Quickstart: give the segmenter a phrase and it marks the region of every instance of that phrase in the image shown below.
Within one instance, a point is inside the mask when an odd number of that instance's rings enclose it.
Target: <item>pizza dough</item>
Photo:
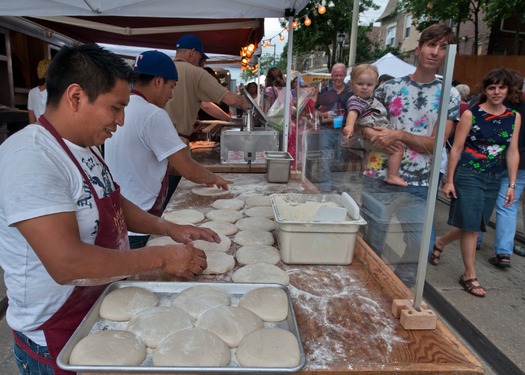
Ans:
[[[274,221],[263,217],[248,217],[246,218],[242,218],[235,223],[239,230],[251,230],[272,231],[275,227]]]
[[[274,265],[264,263],[248,264],[240,268],[232,274],[232,281],[241,283],[245,282],[252,283],[276,283],[284,285],[288,285],[289,281],[289,277],[286,272]]]
[[[231,348],[237,347],[241,340],[249,333],[255,330],[263,327],[263,321],[255,314],[242,308],[231,306],[219,306],[205,312],[197,321],[195,325],[197,328],[206,329],[214,333],[222,339]]]
[[[207,261],[207,268],[203,270],[202,274],[223,274],[229,271],[234,268],[235,264],[235,260],[233,256],[222,252],[211,251],[206,253]]]
[[[244,246],[238,249],[235,255],[238,262],[242,265],[252,264],[257,263],[262,263],[275,264],[279,263],[281,259],[279,251],[275,247],[267,245],[247,245],[249,246]]]
[[[233,199],[218,199],[213,202],[212,205],[213,208],[218,209],[239,210],[243,208],[245,204],[243,200],[235,198],[231,198]]]
[[[238,232],[234,237],[233,241],[238,244],[242,246],[249,245],[273,245],[275,240],[272,233],[266,231],[254,230],[244,230]]]
[[[221,209],[216,209],[218,210],[214,210],[207,212],[206,216],[209,220],[216,221],[222,221],[230,223],[234,223],[236,222],[244,216],[241,212],[233,210]]]
[[[286,330],[278,328],[262,328],[258,330],[250,333],[241,341],[235,354],[240,365],[244,367],[294,367],[299,365],[301,357],[299,345],[295,336],[290,332]]]
[[[223,190],[216,187],[199,186],[197,187],[193,187],[191,190],[192,193],[201,196],[208,197],[221,196],[225,195],[230,194],[230,190]]]
[[[153,354],[152,361],[154,366],[183,366],[202,367],[206,366],[215,367],[220,367],[227,366],[231,359],[231,353],[228,345],[212,332],[206,330],[195,328],[191,328],[176,332],[170,335],[163,340]]]
[[[176,210],[165,214],[163,216],[164,219],[169,221],[180,225],[189,224],[195,224],[200,222],[204,220],[204,214],[198,210],[190,209],[184,209],[180,210]]]
[[[150,348],[156,348],[162,340],[169,335],[180,330],[188,328],[193,328],[193,319],[188,313],[178,307],[170,306],[163,306],[159,307],[154,307],[145,309],[134,315],[127,325],[127,330],[134,333]]]
[[[203,284],[204,285],[196,285],[188,288],[179,293],[172,301],[172,306],[176,306],[181,308],[190,314],[194,319],[198,319],[203,313],[212,308],[222,305],[230,306],[231,302],[231,299],[228,293],[217,287]]]
[[[234,224],[222,221],[209,221],[200,225],[200,227],[203,227],[211,229],[219,234],[223,234],[227,236],[237,233],[238,229]]]
[[[246,200],[246,205],[250,207],[261,206],[271,206],[271,201],[269,196],[254,196],[256,197],[251,197],[247,199]]]
[[[258,207],[253,207],[246,210],[245,211],[245,215],[251,217],[261,217],[269,219],[273,219],[274,215],[273,208],[269,206],[256,206]]]
[[[192,242],[193,246],[206,252],[211,251],[225,252],[228,251],[231,245],[231,239],[223,234],[219,233],[218,234],[221,240],[219,243],[206,241],[207,240],[197,240]]]
[[[288,315],[288,300],[286,292],[283,289],[274,287],[264,287],[251,290],[241,297],[239,301],[238,306],[257,314],[264,322],[277,322],[285,320]]]
[[[69,360],[70,365],[78,365],[137,366],[143,362],[147,355],[147,351],[146,347],[139,337],[132,332],[120,330],[107,330],[94,333],[87,336],[80,340],[74,347],[71,353]]]
[[[175,245],[180,245],[182,244],[175,241],[170,237],[168,236],[161,236],[163,237],[158,237],[151,239],[149,239],[146,246],[156,246]]]
[[[146,289],[138,287],[131,286],[129,287],[119,288],[112,291],[105,296],[101,304],[99,312],[100,316],[103,318],[116,321],[127,321],[131,319],[133,315],[142,310],[149,307],[157,306],[159,302],[158,298],[153,293]]]

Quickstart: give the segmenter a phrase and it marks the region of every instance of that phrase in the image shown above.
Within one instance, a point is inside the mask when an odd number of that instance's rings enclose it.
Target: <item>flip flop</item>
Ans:
[[[525,257],[525,249],[524,247],[520,247],[516,246],[513,251],[516,254],[520,256]]]
[[[510,267],[511,265],[510,258],[508,255],[504,254],[497,254],[493,257],[489,258],[489,263],[497,267],[504,268]]]
[[[473,282],[477,281],[477,278],[473,278],[466,280],[465,281],[462,274],[459,279],[459,284],[463,287],[466,292],[472,295],[480,298],[484,298],[485,294],[481,295],[474,292],[474,291],[479,290],[483,291],[486,293],[485,289],[480,285],[475,286],[474,284],[473,286]]]
[[[444,250],[439,248],[434,244],[432,251],[430,255],[429,261],[431,265],[437,266],[440,264],[441,254],[443,251]],[[439,254],[434,254],[436,252]]]

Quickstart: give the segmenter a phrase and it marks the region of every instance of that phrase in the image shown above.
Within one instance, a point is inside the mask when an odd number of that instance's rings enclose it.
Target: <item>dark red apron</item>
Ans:
[[[153,205],[148,212],[153,215],[158,216],[156,217],[161,217],[164,210],[167,197],[168,193],[168,170],[166,170],[166,173],[161,183],[161,187],[156,199]],[[138,90],[132,89],[129,94],[136,95],[141,97],[147,101],[146,97]]]
[[[101,294],[107,285],[88,287],[76,286],[64,305],[36,330],[43,330],[50,355],[53,359],[44,358],[33,351],[15,334],[15,340],[20,347],[34,359],[49,366],[53,367],[56,375],[70,375],[75,373],[60,369],[56,363],[58,355],[82,320]],[[127,229],[122,208],[120,202],[120,188],[114,181],[115,189],[108,197],[99,198],[92,184],[84,171],[68,147],[55,129],[42,115],[38,121],[53,135],[75,164],[89,186],[95,200],[99,215],[98,229],[95,244],[102,247],[125,250],[130,248],[127,233]],[[93,153],[106,168],[104,161],[92,149]]]

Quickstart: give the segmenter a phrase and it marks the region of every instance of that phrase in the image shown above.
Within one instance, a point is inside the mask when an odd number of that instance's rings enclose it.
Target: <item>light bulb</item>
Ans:
[[[271,40],[268,40],[267,42],[267,46],[271,46]]]
[[[284,41],[285,37],[284,36],[280,34],[279,37],[280,40],[283,41]]]
[[[304,21],[304,25],[306,26],[310,26],[312,21],[307,17]]]
[[[253,44],[250,44],[248,47],[248,51],[250,52],[254,52],[253,51],[255,47]]]
[[[292,24],[292,26],[295,30],[298,26],[298,22],[297,21],[293,21]]]
[[[322,15],[323,14],[326,12],[326,7],[322,5],[319,5],[318,8],[318,13]]]

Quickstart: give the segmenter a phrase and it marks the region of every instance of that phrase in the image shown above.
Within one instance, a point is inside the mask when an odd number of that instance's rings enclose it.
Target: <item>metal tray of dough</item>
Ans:
[[[111,284],[107,287],[75,331],[57,358],[57,363],[62,369],[79,372],[95,372],[99,373],[108,372],[113,373],[117,372],[128,373],[279,373],[290,373],[299,371],[306,365],[306,359],[288,289],[280,284],[246,283],[231,283],[223,282],[217,283],[205,282],[161,282],[139,281],[119,281]],[[232,306],[236,306],[240,298],[250,290],[265,287],[282,288],[286,293],[288,301],[289,312],[286,320],[274,323],[264,322],[264,327],[273,328],[280,328],[288,330],[295,335],[299,345],[300,355],[300,361],[297,367],[241,367],[238,363],[235,356],[235,348],[231,348],[232,359],[227,367],[160,367],[152,365],[152,349],[148,348],[148,354],[144,362],[140,366],[76,365],[69,365],[69,359],[73,348],[80,340],[88,335],[102,330],[113,329],[126,329],[127,322],[117,322],[101,318],[99,314],[100,305],[107,294],[116,289],[131,286],[141,287],[154,293],[159,299],[159,306],[169,305],[176,294],[192,286],[205,284],[218,287],[231,295]]]

